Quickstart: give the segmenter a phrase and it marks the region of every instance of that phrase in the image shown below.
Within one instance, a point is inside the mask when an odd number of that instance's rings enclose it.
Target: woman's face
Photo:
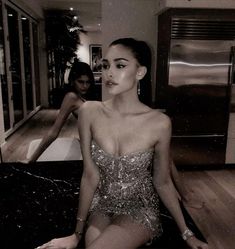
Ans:
[[[136,91],[138,78],[139,65],[133,54],[129,49],[122,45],[112,45],[108,50],[106,55],[102,61],[103,63],[103,68],[102,72],[103,74],[104,83],[110,94],[114,95],[130,91]]]
[[[80,93],[81,95],[85,95],[87,92],[91,84],[90,81],[89,77],[86,75],[82,75],[74,81],[74,85],[76,92]]]

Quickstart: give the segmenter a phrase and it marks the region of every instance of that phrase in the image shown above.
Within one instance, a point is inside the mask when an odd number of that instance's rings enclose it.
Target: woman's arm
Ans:
[[[91,126],[93,117],[94,109],[92,105],[88,101],[79,109],[79,115],[78,128],[81,135],[81,147],[83,158],[83,173],[80,186],[79,202],[77,216],[77,222],[75,232],[69,236],[60,238],[54,239],[46,243],[39,247],[41,249],[51,249],[49,248],[58,249],[64,248],[69,249],[75,249],[79,242],[83,233],[84,227],[94,194],[99,182],[99,171],[97,167],[93,162],[91,156],[91,147],[90,149],[92,133],[91,132]]]
[[[33,162],[37,160],[40,156],[49,146],[58,136],[70,113],[79,107],[76,105],[77,101],[77,97],[72,93],[68,93],[64,98],[59,112],[53,125],[49,130],[47,134],[44,135],[40,143],[28,161],[29,162]]]
[[[99,171],[97,167],[94,163],[91,157],[91,142],[92,138],[91,129],[92,120],[94,119],[95,115],[94,104],[90,102],[85,102],[79,111],[79,115],[78,126],[80,137],[81,149],[83,157],[83,173],[81,181],[79,199],[79,205],[77,215],[77,223],[75,231],[76,234],[83,233],[83,228],[85,220],[86,221],[88,213],[94,194],[99,182]]]
[[[208,248],[206,244],[198,240],[189,232],[182,213],[179,203],[176,190],[173,184],[170,174],[170,150],[171,128],[171,124],[170,120],[167,116],[163,116],[157,131],[158,136],[157,141],[155,148],[154,166],[153,181],[154,185],[162,201],[171,214],[175,220],[182,235],[187,232],[187,243],[193,248],[197,249],[202,248],[200,249]]]
[[[171,124],[169,119],[165,116],[160,125],[158,133],[158,141],[155,146],[154,167],[153,178],[153,182],[156,189],[160,197],[164,204],[169,210],[176,221],[178,225],[181,232],[183,232],[187,227],[184,220],[179,204],[177,196],[176,191],[173,185],[170,174],[170,146],[171,128]]]

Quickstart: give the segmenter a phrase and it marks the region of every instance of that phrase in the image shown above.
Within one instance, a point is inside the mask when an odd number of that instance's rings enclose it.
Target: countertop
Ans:
[[[61,162],[39,162],[31,164],[11,163],[1,163],[0,169],[0,249],[13,249],[17,248],[32,249],[56,237],[66,236],[72,234],[75,228],[76,217],[79,198],[79,189],[82,172],[82,161],[65,161]],[[178,229],[174,221],[163,206],[161,212],[164,233],[161,238],[153,242],[152,246],[146,248],[158,248],[165,249],[180,248],[182,249],[187,248],[185,243],[181,237]],[[189,227],[202,238],[203,238],[192,220],[185,210],[183,210]],[[84,248],[83,242],[78,248]]]

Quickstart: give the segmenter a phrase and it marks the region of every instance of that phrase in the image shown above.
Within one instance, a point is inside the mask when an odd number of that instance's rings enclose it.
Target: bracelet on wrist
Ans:
[[[76,217],[76,220],[82,222],[86,222],[86,220],[79,217]]]
[[[191,230],[187,228],[182,234],[183,241],[184,239],[185,241],[189,239],[190,237],[194,236],[194,234]]]
[[[77,231],[75,231],[75,235],[78,237],[83,235],[83,232]]]

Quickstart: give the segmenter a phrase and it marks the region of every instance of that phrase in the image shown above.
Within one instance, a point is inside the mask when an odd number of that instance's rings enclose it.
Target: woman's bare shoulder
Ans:
[[[64,98],[67,99],[65,98],[69,99],[74,99],[75,100],[79,99],[78,95],[74,92],[68,92],[66,93]]]
[[[86,103],[85,101],[81,107],[80,106],[79,112],[79,116],[80,114],[85,115],[94,115],[101,107],[101,102],[99,101],[86,101]]]
[[[86,101],[85,103],[84,101],[83,108],[83,109],[88,110],[86,109],[91,110],[92,110],[100,108],[102,104],[101,103],[103,102],[97,101]]]
[[[159,144],[160,141],[167,141],[171,136],[171,121],[168,115],[167,115],[160,111],[156,109],[152,109],[149,114],[149,119],[145,122],[147,126],[148,130],[148,134],[151,134],[151,138],[152,144],[156,144],[155,145]]]
[[[151,118],[150,122],[153,126],[155,128],[159,129],[163,129],[163,130],[171,128],[171,121],[168,115],[167,115],[159,110],[155,109],[152,109],[150,113],[151,113]]]
[[[72,92],[67,92],[69,93],[66,93],[63,99],[63,100],[62,104],[71,105],[76,105],[76,104],[79,100],[80,99],[76,93]]]
[[[151,115],[153,119],[158,119],[164,122],[166,122],[170,120],[169,116],[161,111],[162,110],[154,109],[150,108],[150,112],[149,112]]]

